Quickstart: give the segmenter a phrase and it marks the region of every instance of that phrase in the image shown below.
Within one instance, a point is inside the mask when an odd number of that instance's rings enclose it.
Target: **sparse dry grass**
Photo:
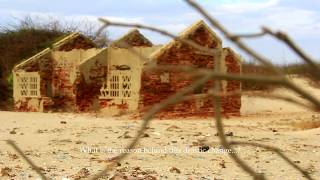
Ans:
[[[312,75],[312,71],[308,65],[303,63],[298,63],[296,64],[295,64],[276,66],[280,69],[287,75],[298,75],[299,77],[303,77],[308,79],[310,83],[311,86],[318,88],[320,88],[320,81],[317,79]],[[270,76],[274,75],[274,74],[271,69],[262,65],[243,62],[242,67],[242,73],[245,74],[254,74],[264,76]],[[242,85],[242,90],[247,91],[271,91],[278,87],[281,87],[278,85],[279,86],[272,84],[265,84],[249,82],[243,82]]]
[[[259,75],[268,76],[274,75],[274,73],[268,68],[264,66],[255,64],[249,63],[244,62],[242,65],[242,73],[245,74],[255,74]],[[274,89],[275,87],[275,86],[270,84],[266,84],[250,82],[243,82],[242,85],[242,90],[247,91],[270,91]]]

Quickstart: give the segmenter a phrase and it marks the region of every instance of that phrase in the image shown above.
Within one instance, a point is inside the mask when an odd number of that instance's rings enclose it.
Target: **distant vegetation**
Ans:
[[[45,24],[40,24],[36,22],[30,17],[26,17],[26,18],[22,20],[16,25],[9,25],[0,27],[0,92],[0,109],[6,109],[12,107],[12,78],[11,71],[14,66],[15,65],[25,59],[48,47],[52,44],[70,33],[79,31],[83,33],[90,38],[94,40],[99,40],[98,44],[101,46],[105,46],[108,42],[107,32],[102,33],[99,37],[95,37],[95,32],[93,26],[87,26],[86,25],[87,29],[80,29],[75,25],[67,25],[69,24],[62,25],[62,23],[56,20],[53,20]]]
[[[285,74],[289,75],[293,75],[293,74],[302,76],[308,78],[312,81],[314,86],[320,87],[320,82],[311,75],[311,70],[309,66],[305,64],[289,64],[291,65],[286,65],[278,66]],[[254,74],[272,76],[270,75],[275,75],[269,68],[260,65],[249,63],[244,62],[242,65],[242,70],[243,74]],[[247,83],[243,83],[242,86],[242,90],[246,91],[255,90],[271,90],[275,88],[275,86],[273,85],[267,84]]]

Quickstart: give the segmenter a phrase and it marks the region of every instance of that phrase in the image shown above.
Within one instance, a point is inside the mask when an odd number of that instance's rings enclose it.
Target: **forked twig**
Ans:
[[[184,97],[183,100],[184,101],[196,99],[204,99],[210,97],[215,97],[219,96],[221,97],[225,96],[240,95],[254,96],[258,96],[262,98],[273,99],[278,99],[291,103],[298,105],[305,108],[310,108],[316,110],[317,110],[316,107],[303,103],[295,99],[288,97],[279,95],[269,94],[271,93],[265,94],[260,92],[258,93],[254,93],[242,92],[238,91],[236,92],[230,92],[223,94],[218,95],[211,92],[205,94],[193,96]],[[158,65],[156,66],[147,66],[146,70],[167,70],[165,71],[171,70],[180,71],[192,74],[196,76],[203,75],[205,75],[212,72],[211,70],[204,68],[199,68],[190,66],[182,65]],[[231,77],[234,77],[239,79],[239,81],[248,82],[263,83],[267,83],[264,81],[268,81],[268,79],[272,78],[273,80],[275,79],[279,79],[279,82],[274,83],[277,84],[281,82],[281,80],[275,76],[275,77],[267,77],[261,76],[254,74],[246,74],[246,78],[251,77],[255,77],[250,79],[245,79],[245,78],[241,79],[241,75],[236,74],[232,75],[233,74],[227,74]],[[146,62],[149,60],[147,57],[141,54],[126,42],[122,42],[122,46],[128,47],[128,51],[132,53],[134,55]],[[246,37],[258,36],[263,34],[265,33],[260,33],[262,34],[250,35],[246,35]]]
[[[239,39],[244,38],[254,38],[261,37],[267,34],[265,31],[261,31],[263,32],[252,34],[243,34],[231,35],[230,38],[232,41],[239,41]]]
[[[230,40],[235,44],[241,49],[245,51],[248,54],[253,57],[258,61],[268,67],[273,71],[278,74],[283,74],[280,69],[276,68],[268,59],[262,56],[256,52],[248,46],[242,42],[240,38],[234,38],[235,36],[224,27],[215,19],[204,9],[197,3],[193,0],[185,0],[189,6],[190,5],[192,7],[209,21],[210,24],[220,30],[225,37]]]
[[[309,180],[313,180],[313,179],[309,174],[308,172],[304,170],[293,162],[290,158],[283,153],[282,153],[280,149],[272,146],[260,144],[258,143],[250,142],[232,141],[229,143],[232,145],[244,145],[258,147],[274,152],[278,155],[286,162],[298,171]]]
[[[283,42],[292,50],[299,56],[301,57],[303,61],[307,63],[312,70],[311,73],[318,79],[320,79],[320,65],[313,59],[308,55],[291,39],[289,35],[281,31],[275,32],[270,29],[266,27],[263,27],[263,31],[268,34]]]
[[[266,59],[250,48],[241,41],[239,40],[235,40],[237,41],[234,41],[238,46],[250,55],[252,56],[260,62],[270,68],[279,75],[282,75],[278,77],[283,79],[283,84],[296,92],[307,99],[318,107],[320,108],[320,101],[314,96],[310,94],[303,89],[297,86],[284,76],[281,70],[275,66]],[[187,44],[201,51],[213,54],[218,53],[216,50],[211,50],[205,47],[199,45],[191,41],[184,39],[182,39],[166,31],[153,27],[139,24],[131,23],[122,23],[109,21],[105,19],[99,19],[103,22],[107,23],[107,25],[103,27],[111,26],[126,27],[131,27],[145,29],[152,31],[157,32],[163,35],[174,38],[177,40]],[[232,39],[234,36],[224,29],[217,21],[213,19],[207,14],[204,14],[213,20],[211,21],[218,23],[218,27],[221,28],[222,32],[224,32],[228,34],[227,38]],[[194,2],[193,2],[192,6],[199,8],[201,8],[201,13],[206,13],[199,5]],[[186,0],[187,2],[191,2],[191,0]]]
[[[254,34],[241,34],[229,36],[232,41],[239,41],[239,39],[244,38],[255,38],[264,36],[269,34],[270,35],[275,38],[283,42],[294,52],[299,56],[300,56],[305,63],[307,63],[312,70],[311,73],[316,76],[317,79],[320,79],[320,65],[312,58],[306,53],[303,50],[303,49],[298,46],[287,33],[279,31],[277,32],[271,30],[270,28],[266,27],[262,27],[262,32]]]
[[[226,74],[222,73],[212,72],[211,73],[203,71],[198,71],[204,74],[201,75],[210,74],[211,74],[211,77],[230,80],[251,81],[260,82],[281,84],[287,86],[292,89],[301,94],[307,98],[312,102],[315,104],[320,105],[320,104],[316,99],[306,92],[299,88],[295,86],[291,83],[286,81],[285,77],[278,77],[276,78],[251,76],[249,75],[247,76],[243,75],[239,76],[239,75]],[[109,26],[110,25],[129,27],[132,27],[148,29],[163,34],[163,33],[163,31],[157,29],[152,27],[144,26],[138,24],[122,23],[116,23],[107,21]],[[246,163],[241,161],[241,159],[237,157],[233,157],[237,162],[246,168],[247,172],[250,171],[253,176],[257,179],[264,179],[263,175],[257,174],[248,166],[246,166]],[[216,107],[220,107],[220,103],[215,100]],[[121,159],[127,155],[125,154],[124,153],[122,157],[121,154],[118,159]],[[196,46],[195,48],[201,49],[201,50],[205,51],[207,50],[203,50],[202,47]],[[223,125],[221,124],[216,127],[222,126],[221,127],[220,131],[222,130],[223,132]],[[218,122],[222,120],[221,119],[216,117],[216,122]],[[175,39],[180,40],[175,36],[173,36]],[[188,44],[192,46],[192,45],[187,42],[183,42]],[[101,173],[100,174],[104,174],[107,170]],[[228,145],[224,147],[230,147],[230,145],[226,144]],[[283,74],[280,72],[278,72],[278,74]],[[218,133],[223,135],[225,133]],[[169,35],[167,34],[164,33],[165,35]],[[138,139],[140,138],[137,135]],[[272,66],[271,62],[270,65]],[[218,111],[215,112],[219,112],[219,109]]]
[[[294,84],[288,79],[285,76],[280,69],[276,67],[267,59],[262,56],[242,42],[239,38],[233,38],[234,36],[226,29],[215,19],[211,16],[198,4],[193,0],[185,0],[189,5],[195,9],[209,21],[211,25],[219,29],[224,35],[228,39],[232,41],[241,49],[253,57],[258,61],[262,63],[268,67],[279,75],[283,77],[283,82],[282,84],[290,88],[307,99],[311,102],[315,104],[320,109],[320,102],[318,99],[299,87]],[[240,160],[237,156],[232,153],[228,154],[233,158],[233,160],[237,162],[241,167],[244,170],[256,179],[264,179],[264,176],[259,175],[255,172],[245,163]],[[216,124],[219,135],[220,141],[224,148],[229,148],[230,144],[227,141],[223,131],[223,125],[220,118],[220,114],[216,115]],[[219,98],[215,98],[215,112],[217,111],[220,113],[220,105]]]
[[[213,26],[220,30],[225,37],[230,40],[235,44],[241,49],[261,63],[268,67],[276,73],[283,78],[284,82],[282,83],[286,86],[290,88],[294,91],[307,99],[311,102],[316,106],[320,108],[320,101],[314,96],[304,90],[293,83],[287,78],[286,77],[281,70],[272,64],[271,61],[264,57],[259,54],[259,53],[252,49],[243,42],[239,38],[233,39],[234,35],[231,33],[224,27],[215,19],[204,9],[197,3],[193,0],[185,0],[186,2],[198,12],[206,18],[210,23]]]
[[[214,109],[215,125],[217,130],[221,145],[226,149],[228,149],[232,152],[235,152],[232,147],[227,140],[225,135],[223,121],[222,123],[221,116],[221,97],[217,96],[213,98],[214,105]],[[229,154],[234,161],[241,166],[242,169],[251,175],[255,179],[263,180],[265,179],[263,175],[257,173],[244,161],[235,153],[229,153]],[[220,52],[218,60],[215,61],[215,66],[214,73],[220,73],[221,71],[221,61],[223,57],[222,52],[222,51]],[[221,91],[221,81],[214,81],[214,87],[212,88],[213,92],[217,94]]]

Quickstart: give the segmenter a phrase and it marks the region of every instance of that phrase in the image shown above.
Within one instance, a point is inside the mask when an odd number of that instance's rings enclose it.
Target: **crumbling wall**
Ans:
[[[111,43],[108,49],[107,64],[107,72],[104,83],[100,90],[101,90],[100,102],[101,112],[105,114],[112,115],[127,113],[130,111],[134,111],[138,110],[139,94],[142,66],[147,60],[140,56],[149,57],[151,53],[158,49],[161,46],[153,46],[152,42],[150,41],[141,34],[138,29],[133,29],[123,36]]]
[[[52,76],[52,91],[53,95],[52,96],[54,103],[55,104],[51,107],[55,110],[62,110],[73,111],[75,104],[75,94],[73,85],[78,75],[78,65],[80,61],[80,56],[81,50],[73,50],[68,52],[62,51],[54,51],[52,54],[54,60],[54,64]]]
[[[223,98],[222,99],[222,104],[223,114],[236,116],[240,116],[241,101],[241,97],[240,93],[241,89],[241,82],[239,81],[228,81],[227,84],[226,88],[226,92],[227,96]],[[223,51],[225,62],[226,67],[228,73],[240,74],[241,72],[241,61],[239,56],[233,51],[229,48],[224,48]]]
[[[41,100],[40,98],[22,97],[17,100],[15,100],[14,105],[14,111],[23,112],[37,112],[41,111]]]
[[[41,80],[40,81],[41,102],[41,111],[48,112],[46,111],[50,111],[51,107],[52,103],[53,105],[52,94],[52,82],[53,70],[54,64],[52,56],[50,55],[49,57],[41,59],[39,62],[39,72]]]
[[[139,91],[141,83],[141,75],[143,64],[146,63],[146,59],[142,59],[141,56],[148,57],[155,51],[161,47],[159,46],[155,46],[151,47],[132,47],[131,49],[121,48],[112,47],[108,48],[108,72],[106,76],[106,81],[110,77],[113,71],[123,71],[130,76],[130,83],[131,97],[129,98],[121,99],[121,97],[117,98],[107,99],[103,97],[100,98],[100,104],[102,111],[106,114],[119,114],[131,111],[135,111],[138,109],[138,105],[140,96],[139,95]],[[139,55],[135,54],[138,53]]]
[[[71,111],[75,110],[77,93],[77,89],[75,88],[81,77],[79,71],[79,64],[83,61],[89,59],[97,54],[100,50],[93,48],[97,46],[92,42],[79,34],[77,37],[69,39],[65,39],[61,46],[54,46],[52,50],[48,48],[20,64],[13,70],[14,76],[18,76],[20,74],[18,73],[31,72],[39,73],[40,77],[40,95],[37,97],[21,97],[16,92],[14,93],[15,109],[18,111],[45,111],[56,110]]]
[[[151,106],[164,100],[173,94],[178,92],[183,88],[193,83],[197,78],[190,77],[188,73],[185,73],[173,71],[164,71],[144,70],[142,74],[140,94],[141,98],[139,104],[139,108],[142,114]],[[161,54],[155,57],[156,59],[157,65],[191,65],[202,68],[214,69],[214,62],[218,58],[200,52],[189,46],[176,41],[176,42],[169,44],[165,49],[161,49]],[[178,118],[190,116],[206,116],[213,115],[213,105],[211,99],[205,99],[203,100],[190,100],[177,104],[171,106],[160,113],[157,117],[166,118]],[[201,26],[195,30],[186,37],[201,45],[211,48],[217,49],[221,48],[221,41],[217,38],[204,26]],[[210,81],[201,88],[196,90],[194,93],[189,94],[189,96],[194,96],[205,93],[213,85],[213,81]]]
[[[106,63],[107,53],[99,53],[103,50],[94,48],[85,50],[81,49],[74,49],[70,51],[54,51],[42,57],[27,64],[19,69],[14,71],[16,75],[25,72],[37,72],[40,76],[40,90],[41,94],[38,98],[32,97],[20,97],[15,95],[15,109],[18,111],[71,111],[84,111],[89,108],[84,108],[83,102],[87,101],[85,107],[93,105],[98,103],[99,90],[102,82],[105,76],[106,68]],[[92,100],[92,97],[95,97],[95,104]],[[82,63],[81,70],[79,68]]]
[[[51,99],[48,94],[50,94],[48,91],[49,86],[51,86],[52,74],[53,67],[52,58],[50,54],[51,53],[49,53],[37,59],[32,61],[27,64],[26,65],[19,68],[13,70],[14,80],[14,95],[13,93],[14,101],[14,110],[17,111],[22,111],[27,112],[29,111],[34,112],[43,111],[47,111],[52,102]],[[38,73],[40,76],[40,93],[39,97],[22,97],[19,93],[17,89],[18,84],[17,84],[16,80],[18,76],[24,73]]]
[[[107,60],[108,52],[107,48],[98,50],[93,57],[89,57],[88,59],[83,61],[79,66],[80,74],[74,84],[76,93],[76,105],[77,111],[83,112],[86,111],[97,111],[100,107],[99,103],[100,89],[104,80],[106,76],[107,68]]]
[[[94,58],[101,50],[100,50],[94,48],[85,50],[81,49],[74,49],[70,51],[57,51],[51,52],[54,60],[54,65],[52,79],[53,100],[54,102],[53,109],[60,109],[70,111],[74,111],[78,110],[78,103],[80,99],[86,97],[79,97],[86,94],[83,91],[89,86],[95,83],[90,82],[86,82],[84,78],[90,79],[90,72],[85,70],[87,69],[82,67],[83,73],[80,69],[80,65],[88,62],[96,62]],[[90,65],[91,72],[98,73]],[[89,66],[90,64],[86,64]],[[102,60],[99,61],[102,62]]]

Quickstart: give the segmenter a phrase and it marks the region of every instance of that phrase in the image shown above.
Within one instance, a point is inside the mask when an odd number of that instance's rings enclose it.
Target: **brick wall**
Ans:
[[[157,103],[158,103],[167,98],[171,95],[179,91],[183,88],[193,83],[197,78],[191,76],[187,73],[172,71],[159,71],[152,70],[150,71],[144,70],[142,74],[140,96],[139,109],[143,114],[148,108]],[[176,41],[175,43],[166,49],[155,59],[158,65],[194,65],[198,67],[213,69],[214,67],[214,56],[204,55],[189,46]],[[191,100],[181,103],[173,105],[161,112],[157,117],[164,118],[175,118],[193,116],[209,116],[213,115],[213,107],[212,102],[209,98],[205,100]],[[221,47],[219,40],[214,37],[204,26],[202,26],[194,31],[194,32],[188,35],[188,38],[201,45],[212,48],[217,48]],[[206,83],[204,87],[196,92],[189,94],[189,96],[205,93],[213,85],[213,81]],[[169,73],[169,82],[161,82],[161,76],[165,73]]]
[[[82,91],[78,93],[76,87],[80,86],[84,87],[85,85],[83,81],[78,82],[78,84],[72,82],[71,77],[74,76],[74,70],[78,68],[76,62],[72,63],[68,65],[62,65],[57,62],[52,57],[50,52],[37,60],[30,62],[22,67],[19,71],[32,72],[39,72],[40,76],[40,91],[41,97],[37,98],[22,98],[15,101],[15,111],[40,111],[41,102],[43,105],[43,111],[53,111],[57,110],[66,111],[72,111],[76,110],[76,98],[80,100],[79,94],[84,98],[88,97],[89,101],[90,99],[88,91]],[[83,37],[80,36],[76,38],[59,47],[58,51],[70,51],[73,49],[87,49],[95,47],[94,43],[87,40]],[[92,92],[98,92],[96,91],[89,91]]]
[[[241,100],[241,96],[239,95],[229,95],[222,99],[222,105],[223,113],[227,115],[229,115],[240,116]],[[240,74],[241,72],[241,65],[239,57],[229,48],[225,48],[223,49],[225,56],[225,63],[227,68],[227,72],[229,73],[233,73]],[[226,90],[227,94],[231,94],[238,91],[238,93],[241,89],[241,85],[240,81],[228,81],[227,84]]]
[[[60,109],[64,111],[86,111],[90,108],[89,104],[93,104],[92,99],[98,95],[98,90],[97,86],[101,85],[92,83],[88,84],[84,81],[82,76],[79,71],[79,65],[75,62],[68,62],[72,64],[66,66],[62,65],[59,66],[55,64],[52,76],[53,80],[52,86],[55,92],[57,92],[53,98],[53,104],[51,107],[54,109]],[[59,47],[59,51],[70,51],[74,49],[82,49],[86,50],[95,47],[95,44],[81,36],[78,37],[63,45]],[[75,80],[72,80],[72,76],[76,76]],[[79,72],[75,75],[75,71]]]
[[[90,80],[91,81],[87,83],[84,78],[82,73],[75,82],[76,100],[77,111],[82,112],[86,112],[94,110],[95,111],[99,109],[97,108],[100,108],[99,102],[100,90],[102,86],[102,83],[105,77],[106,68],[107,67],[100,64],[96,64],[96,65],[91,67],[89,71]]]
[[[34,61],[23,67],[23,70],[19,70],[14,73],[20,74],[19,73],[19,71],[30,72],[39,72],[40,76],[40,91],[41,97],[38,98],[20,97],[20,99],[15,99],[14,106],[14,110],[16,111],[31,112],[36,112],[40,110],[40,105],[41,101],[43,101],[44,109],[45,111],[51,102],[51,101],[46,98],[47,94],[47,85],[52,83],[52,79],[53,61],[51,57],[48,55],[46,55],[37,61]]]

